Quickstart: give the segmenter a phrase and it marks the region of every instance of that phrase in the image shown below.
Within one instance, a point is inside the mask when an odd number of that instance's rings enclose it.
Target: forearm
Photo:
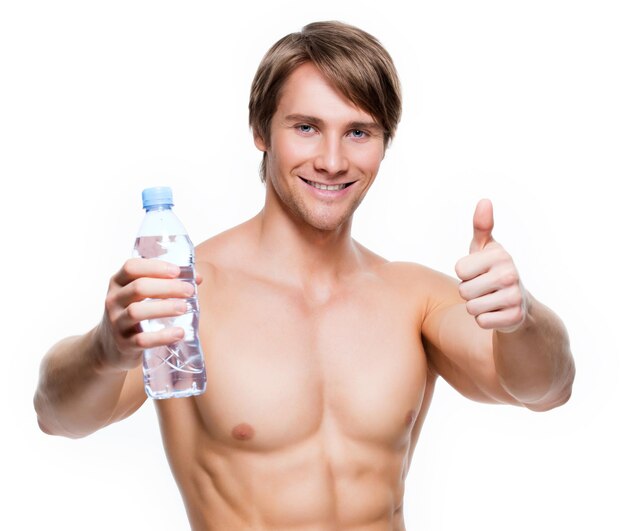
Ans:
[[[562,322],[551,310],[528,294],[529,301],[527,317],[519,329],[509,333],[493,331],[493,350],[496,369],[502,385],[511,395],[531,409],[541,411],[563,404],[570,398],[575,372],[575,365],[570,349],[567,332]]]
[[[97,360],[102,359],[101,350],[102,346],[98,339],[98,326],[85,335],[66,338],[53,346],[42,361],[38,386],[34,398],[34,404],[41,429],[47,433],[75,438],[87,435],[106,425],[115,409],[126,377],[126,371],[103,371],[99,368]]]

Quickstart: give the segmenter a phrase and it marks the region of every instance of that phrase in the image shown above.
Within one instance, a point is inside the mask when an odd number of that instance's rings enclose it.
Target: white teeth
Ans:
[[[343,189],[347,186],[347,184],[343,184],[328,186],[328,185],[316,183],[311,181],[305,180],[306,182],[316,188],[324,190],[337,191]]]

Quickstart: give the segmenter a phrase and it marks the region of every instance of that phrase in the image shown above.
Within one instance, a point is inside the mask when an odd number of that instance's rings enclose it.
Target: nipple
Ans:
[[[406,424],[407,426],[411,426],[413,423],[416,417],[416,412],[414,409],[410,409],[406,416]]]
[[[234,439],[243,441],[252,439],[254,435],[254,429],[249,424],[245,423],[240,423],[233,428],[231,432]]]

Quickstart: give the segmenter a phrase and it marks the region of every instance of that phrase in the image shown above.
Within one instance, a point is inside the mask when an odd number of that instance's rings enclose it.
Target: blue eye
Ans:
[[[353,135],[357,138],[362,139],[360,138],[365,138],[367,135],[368,134],[364,131],[356,129],[357,130],[353,130]]]
[[[304,133],[308,133],[312,131],[312,127],[310,125],[306,124],[301,124],[303,125],[298,125],[297,127],[300,131]]]

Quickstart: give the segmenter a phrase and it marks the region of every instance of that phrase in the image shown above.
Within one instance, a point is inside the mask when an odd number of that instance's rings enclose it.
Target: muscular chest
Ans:
[[[404,444],[421,402],[426,379],[426,364],[412,306],[378,283],[355,285],[331,298],[325,304],[313,304],[292,292],[252,282],[226,283],[211,293],[205,292],[201,298],[201,337],[207,372],[207,392],[197,400],[205,429],[215,443],[261,451],[266,451],[297,443],[315,434],[324,426],[356,440],[394,446]]]

